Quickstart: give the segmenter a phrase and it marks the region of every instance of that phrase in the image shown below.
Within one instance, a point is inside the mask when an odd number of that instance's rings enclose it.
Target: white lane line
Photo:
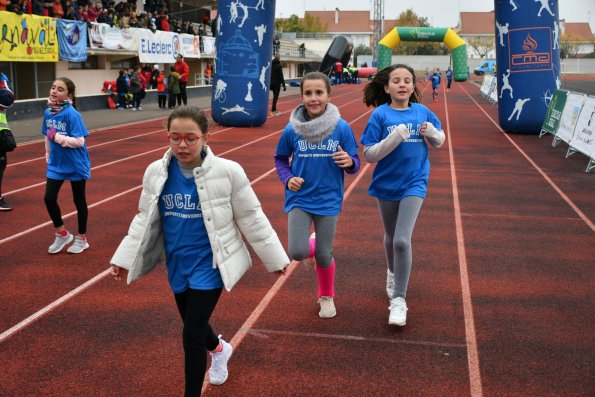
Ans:
[[[447,95],[444,95],[449,157],[451,174],[455,223],[460,274],[466,339],[470,382],[470,392],[472,397],[481,397],[483,394],[479,359],[470,287],[469,282],[467,258],[466,257],[464,233],[462,220],[454,155],[453,150],[453,143],[451,137]]]
[[[556,184],[536,162],[527,154],[522,149],[499,125],[475,100],[469,93],[468,91],[463,88],[463,90],[476,105],[496,127],[506,138],[519,152],[533,167],[560,196],[577,214],[587,225],[595,233],[595,225]]]
[[[86,282],[45,307],[27,318],[9,329],[0,334],[0,343],[4,342],[8,338],[19,331],[33,323],[46,314],[50,312],[54,309],[77,295],[109,275],[110,270],[109,268]]]
[[[279,330],[263,329],[254,329],[256,328],[245,329],[241,328],[239,331],[259,338],[266,338],[270,335],[290,336],[294,337],[313,338],[331,339],[353,341],[358,341],[374,343],[391,344],[400,344],[437,347],[466,348],[466,344],[460,343],[425,341],[388,338],[379,338],[351,335],[327,334],[308,332],[299,332]]]

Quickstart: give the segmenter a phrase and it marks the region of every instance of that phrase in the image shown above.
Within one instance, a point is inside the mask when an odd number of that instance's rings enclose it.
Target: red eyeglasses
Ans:
[[[177,133],[169,133],[168,136],[170,143],[174,145],[178,145],[183,141],[185,141],[187,146],[194,146],[201,139],[203,135],[199,135],[194,133],[189,133],[184,135]]]

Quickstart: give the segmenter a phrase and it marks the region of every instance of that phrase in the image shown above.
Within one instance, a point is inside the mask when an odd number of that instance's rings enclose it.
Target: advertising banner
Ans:
[[[57,28],[59,47],[59,59],[72,62],[82,62],[87,60],[87,24],[82,21],[76,21],[61,19],[57,19]]]
[[[550,101],[543,124],[541,130],[541,135],[548,133],[552,134],[556,134],[559,126],[561,117],[566,103],[567,97],[568,92],[564,90],[555,90]]]
[[[578,94],[570,91],[567,96],[565,105],[562,114],[560,118],[558,130],[557,130],[553,144],[554,146],[560,140],[569,143],[573,137],[575,129],[583,104],[585,96],[584,94]]]
[[[58,41],[56,27],[56,19],[34,15],[23,14],[19,15],[11,12],[0,11],[0,28],[2,32],[2,36],[0,42],[0,61],[19,62],[58,62]]]
[[[575,128],[575,132],[572,139],[569,144],[572,150],[580,152],[588,156],[595,157],[595,97],[590,96],[585,98],[583,106]]]
[[[176,33],[160,31],[153,32],[147,29],[141,29],[139,33],[139,59],[141,63],[176,63],[176,56],[181,53],[181,45],[180,41],[181,35]]]

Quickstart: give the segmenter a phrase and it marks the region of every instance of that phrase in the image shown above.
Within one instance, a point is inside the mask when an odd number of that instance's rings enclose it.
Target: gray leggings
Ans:
[[[333,260],[332,253],[332,247],[335,234],[338,215],[332,216],[315,215],[304,211],[298,208],[293,208],[288,214],[288,249],[290,257],[295,260],[300,261],[306,259],[309,252],[309,245],[310,227],[313,221],[316,234],[315,258],[318,267],[329,268]]]
[[[395,275],[395,290],[393,298],[401,297],[405,300],[412,263],[412,257],[411,240],[412,234],[418,214],[423,202],[423,198],[416,196],[408,196],[398,201],[389,201],[377,199],[378,206],[381,218],[384,228],[384,245],[388,269]]]

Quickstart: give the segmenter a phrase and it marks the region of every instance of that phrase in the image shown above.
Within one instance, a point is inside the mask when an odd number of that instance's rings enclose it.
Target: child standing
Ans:
[[[167,80],[167,88],[169,96],[168,103],[168,108],[176,108],[176,102],[178,107],[181,106],[182,100],[179,79],[179,75],[176,71],[175,67],[172,65],[170,68],[170,73]]]
[[[338,216],[341,211],[344,191],[344,172],[354,174],[359,170],[360,162],[357,153],[357,144],[352,130],[348,123],[341,118],[338,109],[329,102],[331,97],[331,84],[327,76],[319,72],[310,72],[302,78],[300,89],[303,103],[294,109],[278,143],[275,155],[275,164],[279,177],[283,183],[286,197],[284,209],[288,214],[288,246],[290,257],[298,261],[315,257],[318,283],[318,301],[320,305],[319,317],[330,318],[335,316],[334,291],[335,261],[333,257],[332,248]],[[316,235],[309,240],[310,228],[313,222]]]
[[[454,74],[453,69],[452,71],[451,66],[448,66],[446,73],[447,81],[447,91],[450,91],[451,86]]]
[[[417,90],[415,72],[410,66],[398,64],[386,68],[379,72],[364,90],[364,104],[376,107],[370,117],[360,141],[364,146],[364,156],[369,163],[378,162],[373,173],[373,177],[368,193],[376,199],[384,229],[384,246],[387,263],[387,276],[386,291],[391,302],[390,307],[389,324],[405,326],[407,307],[405,300],[412,262],[411,237],[419,211],[425,197],[430,168],[427,141],[435,147],[441,147],[445,138],[439,119],[425,106],[419,103],[420,96]]]
[[[161,262],[161,255],[164,250],[168,277],[183,324],[183,343],[185,355],[185,397],[200,396],[206,366],[207,350],[211,352],[210,383],[216,385],[224,384],[228,376],[227,363],[232,354],[232,346],[213,332],[209,320],[224,287],[229,291],[251,265],[250,255],[242,238],[242,233],[269,271],[283,273],[289,260],[276,234],[264,213],[245,173],[238,163],[215,156],[207,144],[208,137],[208,120],[198,107],[191,106],[174,110],[166,121],[170,147],[163,158],[150,164],[145,173],[139,205],[140,213],[135,216],[125,237],[110,261],[114,278],[120,279],[127,274],[128,283],[149,273]]]
[[[158,71],[158,74],[156,78],[157,95],[158,99],[158,104],[160,109],[166,109],[167,93],[166,89],[167,83],[167,79],[166,79],[163,71]]]
[[[69,180],[72,188],[74,203],[77,209],[78,229],[78,234],[74,239],[74,243],[67,249],[68,253],[78,254],[89,248],[86,235],[88,212],[86,197],[86,182],[90,177],[90,160],[86,145],[86,137],[90,135],[80,114],[76,109],[75,85],[69,78],[61,77],[53,82],[50,91],[47,108],[44,113],[41,131],[45,138],[47,169],[47,176],[44,200],[55,230],[55,240],[48,250],[50,254],[57,254],[68,244],[73,241],[73,235],[65,228],[60,209],[57,201],[59,192],[65,180]]]

